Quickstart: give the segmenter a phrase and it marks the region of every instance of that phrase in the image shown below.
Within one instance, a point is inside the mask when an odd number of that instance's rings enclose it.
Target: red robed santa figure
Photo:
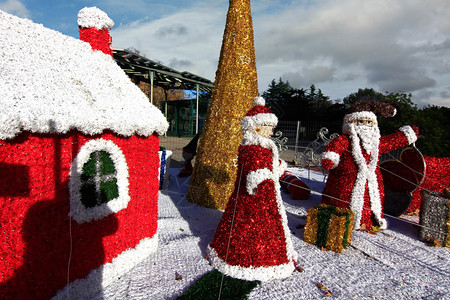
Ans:
[[[265,104],[265,100],[258,96],[254,101],[254,105],[243,118],[241,122],[243,138],[238,151],[238,167],[235,187],[211,243],[208,248],[208,258],[212,266],[224,274],[238,279],[266,281],[288,277],[295,269],[297,255],[293,248],[287,223],[287,219],[280,192],[279,179],[286,167],[286,163],[279,158],[278,150],[275,144],[270,138],[278,121],[276,117]]]
[[[322,202],[340,207],[349,208],[354,212],[354,228],[371,230],[373,226],[378,226],[382,229],[387,229],[387,223],[383,214],[384,190],[379,164],[380,153],[388,152],[413,143],[417,140],[418,130],[417,126],[404,126],[394,133],[387,136],[381,136],[378,126],[376,114],[386,117],[393,117],[396,113],[396,109],[388,103],[369,100],[356,102],[351,106],[344,118],[343,127],[343,135],[338,136],[330,142],[322,154],[322,167],[330,171],[326,185],[323,193]]]

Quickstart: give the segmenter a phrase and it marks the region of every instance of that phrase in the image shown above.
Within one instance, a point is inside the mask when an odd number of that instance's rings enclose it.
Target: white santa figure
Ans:
[[[322,202],[340,207],[349,208],[354,212],[354,228],[372,230],[372,226],[380,227],[380,229],[387,229],[387,223],[383,215],[384,189],[379,164],[380,154],[391,151],[415,142],[418,135],[418,128],[414,126],[404,126],[394,133],[387,136],[381,136],[378,126],[376,114],[386,117],[393,117],[396,113],[396,109],[389,104],[370,100],[357,102],[352,105],[344,118],[343,127],[343,135],[338,136],[329,143],[322,154],[322,168],[330,170],[327,182],[323,193]]]
[[[263,98],[257,97],[254,101],[254,105],[242,119],[241,124],[243,138],[238,151],[238,167],[235,187],[211,243],[208,248],[208,258],[212,266],[224,274],[236,278],[250,281],[254,280],[265,281],[286,278],[295,270],[297,255],[293,248],[287,223],[287,219],[280,192],[279,179],[286,167],[286,163],[280,159],[276,145],[270,138],[278,121],[275,115],[271,113]]]

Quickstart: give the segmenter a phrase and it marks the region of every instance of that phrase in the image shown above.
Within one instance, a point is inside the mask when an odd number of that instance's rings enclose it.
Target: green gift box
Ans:
[[[339,253],[351,243],[353,227],[354,214],[349,208],[341,208],[330,205],[321,204],[319,205],[308,209],[308,213],[307,218],[304,235],[304,240],[311,244],[317,245],[336,252]]]

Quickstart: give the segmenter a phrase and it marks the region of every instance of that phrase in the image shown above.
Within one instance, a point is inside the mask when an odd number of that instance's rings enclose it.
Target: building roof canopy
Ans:
[[[113,49],[113,57],[117,63],[125,72],[129,77],[146,82],[151,83],[150,73],[153,72],[153,84],[164,88],[165,89],[197,90],[197,84],[200,91],[212,91],[214,83],[209,80],[186,71],[181,72],[171,68],[128,50],[120,49]]]

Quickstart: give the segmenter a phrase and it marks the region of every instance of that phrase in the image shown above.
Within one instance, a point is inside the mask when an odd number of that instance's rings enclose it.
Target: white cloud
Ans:
[[[310,84],[314,84],[333,99],[342,98],[362,88],[371,87],[380,91],[411,92],[418,103],[442,103],[450,107],[450,99],[440,95],[442,85],[447,85],[443,79],[450,76],[450,2],[446,0],[411,0],[407,1],[391,0],[365,1],[356,0],[282,1],[254,0],[252,4],[258,79],[260,92],[266,90],[271,80],[282,77],[297,88],[308,88]],[[186,70],[201,76],[214,80],[226,18],[228,1],[215,0],[206,2],[186,1],[191,7],[179,9],[172,12],[167,7],[162,17],[143,19],[124,25],[118,25],[112,32],[114,46],[122,48],[135,47],[150,57],[181,71]]]
[[[8,0],[0,2],[0,10],[2,10],[8,13],[21,17],[25,18],[29,18],[30,17],[30,13],[23,3],[21,1],[17,0]]]
[[[178,11],[174,14],[155,20],[149,20],[143,19],[127,25],[123,25],[112,30],[111,34],[113,38],[113,46],[121,48],[133,47],[144,53],[151,59],[161,61],[162,63],[181,71],[188,71],[209,79],[214,81],[214,76],[217,66],[221,43],[225,22],[226,12],[209,7],[197,7],[190,9],[185,9]]]
[[[296,81],[294,74],[298,74],[298,82],[311,83],[319,83],[321,79],[314,70],[333,70],[333,75],[318,86],[324,90],[339,90],[349,77],[358,84],[344,94],[331,96],[336,98],[345,96],[367,86],[384,91],[398,91],[413,92],[436,86],[439,82],[437,74],[450,74],[450,53],[449,49],[450,23],[448,16],[450,12],[448,1],[390,1],[386,0],[370,1],[344,0],[346,1],[321,1],[309,6],[305,6],[293,4],[291,8],[275,15],[254,16],[256,48],[260,79],[265,64],[277,63],[281,72],[291,83]],[[439,102],[450,106],[450,102],[448,98]],[[279,74],[273,74],[270,78],[277,78]],[[435,89],[434,97],[439,90]],[[264,79],[269,82],[269,78]]]

